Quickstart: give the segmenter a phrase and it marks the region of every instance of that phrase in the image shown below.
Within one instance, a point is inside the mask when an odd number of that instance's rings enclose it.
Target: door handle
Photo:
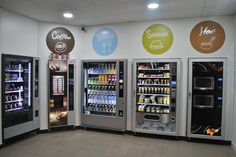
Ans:
[[[192,93],[190,91],[188,94],[188,97],[191,101],[192,97]]]

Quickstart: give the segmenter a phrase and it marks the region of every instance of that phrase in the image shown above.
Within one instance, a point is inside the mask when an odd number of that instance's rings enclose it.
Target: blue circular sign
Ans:
[[[94,51],[100,55],[105,56],[106,56],[112,53],[116,49],[118,41],[116,33],[111,29],[107,28],[101,28],[103,29],[98,30],[93,37],[93,49],[96,50]]]

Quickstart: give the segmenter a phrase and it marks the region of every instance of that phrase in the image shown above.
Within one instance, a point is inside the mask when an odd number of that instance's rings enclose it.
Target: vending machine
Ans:
[[[2,119],[3,139],[4,141],[10,138],[32,131],[39,129],[39,59],[31,57],[14,55],[2,54]]]
[[[226,59],[222,58],[210,58],[208,59],[189,59],[189,78],[188,101],[188,127],[187,132],[189,138],[198,138],[211,139],[224,140],[225,122],[225,111],[226,105],[225,101],[226,73]]]
[[[114,130],[121,131],[125,131],[126,129],[127,102],[127,60],[82,60],[82,84],[81,88],[82,94],[82,126],[96,128]]]
[[[49,60],[49,110],[48,108],[49,114],[49,130],[52,128],[56,127],[71,126],[75,126],[75,122],[74,103],[74,78],[75,60],[59,59],[55,59],[53,60]]]
[[[178,136],[179,122],[179,102],[180,94],[179,90],[180,88],[179,84],[180,80],[180,59],[135,59],[133,62],[133,93],[133,132],[148,133],[154,134],[169,135]]]

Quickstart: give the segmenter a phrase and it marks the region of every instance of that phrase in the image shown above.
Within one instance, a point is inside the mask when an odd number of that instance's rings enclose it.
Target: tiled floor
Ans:
[[[74,131],[70,131],[56,132],[36,135],[36,136],[22,140],[1,149],[0,150],[0,157],[236,157],[235,153],[230,146],[209,144],[203,144],[184,141],[169,140],[134,136],[130,135],[120,135],[116,134],[82,130],[76,130]]]

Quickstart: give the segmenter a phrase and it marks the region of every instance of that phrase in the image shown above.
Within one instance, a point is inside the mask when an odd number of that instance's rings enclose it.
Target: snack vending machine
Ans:
[[[225,69],[226,64],[226,60],[221,58],[215,58],[211,59],[189,59],[189,80],[188,103],[188,130],[187,130],[189,138],[198,138],[211,139],[224,140],[224,132],[225,128],[224,124],[225,118],[225,99],[226,67]]]
[[[3,140],[6,140],[12,137],[16,136],[32,131],[39,129],[39,59],[37,58],[22,56],[2,54],[2,108]]]
[[[82,126],[87,127],[124,131],[126,130],[126,125],[127,103],[127,70],[127,60],[83,60],[82,63],[82,90]]]
[[[179,97],[180,66],[180,60],[178,59],[137,59],[133,61],[133,73],[134,82],[133,86],[134,90],[133,101],[133,131],[136,132],[169,135],[178,136],[179,118]]]
[[[75,122],[74,103],[74,78],[75,60],[59,59],[55,59],[57,60],[49,60],[49,131],[51,129],[50,128],[68,126],[75,126]]]

